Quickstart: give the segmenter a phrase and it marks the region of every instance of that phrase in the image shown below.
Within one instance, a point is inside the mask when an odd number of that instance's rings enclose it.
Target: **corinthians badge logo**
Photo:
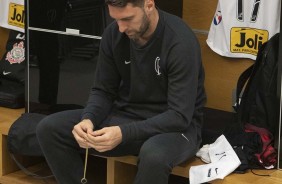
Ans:
[[[160,57],[156,57],[155,62],[155,70],[157,74],[157,75],[161,75],[159,61],[160,63]]]
[[[10,63],[11,64],[18,63],[18,64],[24,61],[25,59],[25,55],[24,42],[22,41],[19,43],[15,43],[13,46],[12,50],[8,52],[6,56],[6,61],[7,59]]]

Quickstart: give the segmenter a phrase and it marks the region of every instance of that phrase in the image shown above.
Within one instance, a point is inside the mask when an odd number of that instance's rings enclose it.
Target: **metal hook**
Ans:
[[[86,184],[87,183],[87,179],[86,178],[82,178],[81,180],[81,184]]]

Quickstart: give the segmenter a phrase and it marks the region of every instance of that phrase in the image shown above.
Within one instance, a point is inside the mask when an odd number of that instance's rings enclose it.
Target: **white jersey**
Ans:
[[[217,10],[213,19],[208,36],[207,43],[212,50],[222,56],[241,58],[249,58],[255,60],[259,48],[262,44],[270,39],[274,34],[279,32],[280,24],[281,0],[218,0]]]
[[[25,15],[24,4],[24,0],[0,0],[0,27],[4,27],[5,28],[14,30],[22,32],[24,32],[24,25]]]

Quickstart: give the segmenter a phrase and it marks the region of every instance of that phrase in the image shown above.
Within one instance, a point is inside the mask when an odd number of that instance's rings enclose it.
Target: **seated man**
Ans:
[[[108,6],[110,15],[115,21],[107,27],[102,37],[95,79],[86,107],[82,110],[75,110],[65,111],[50,115],[41,121],[37,128],[37,136],[48,163],[59,184],[78,184],[84,174],[84,164],[80,154],[85,152],[85,148],[89,148],[89,154],[112,156],[139,155],[138,170],[134,184],[163,184],[168,183],[169,175],[173,167],[194,156],[199,148],[201,141],[201,131],[203,115],[202,110],[206,100],[204,88],[204,73],[201,61],[201,54],[199,44],[193,32],[180,18],[156,8],[154,0],[105,0]]]

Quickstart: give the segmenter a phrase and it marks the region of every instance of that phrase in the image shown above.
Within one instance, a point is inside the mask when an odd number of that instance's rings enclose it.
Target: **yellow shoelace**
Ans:
[[[85,158],[84,169],[84,174],[82,180],[81,178],[81,183],[84,184],[88,183],[87,182],[86,175],[87,164],[88,156],[88,148],[86,148]]]

